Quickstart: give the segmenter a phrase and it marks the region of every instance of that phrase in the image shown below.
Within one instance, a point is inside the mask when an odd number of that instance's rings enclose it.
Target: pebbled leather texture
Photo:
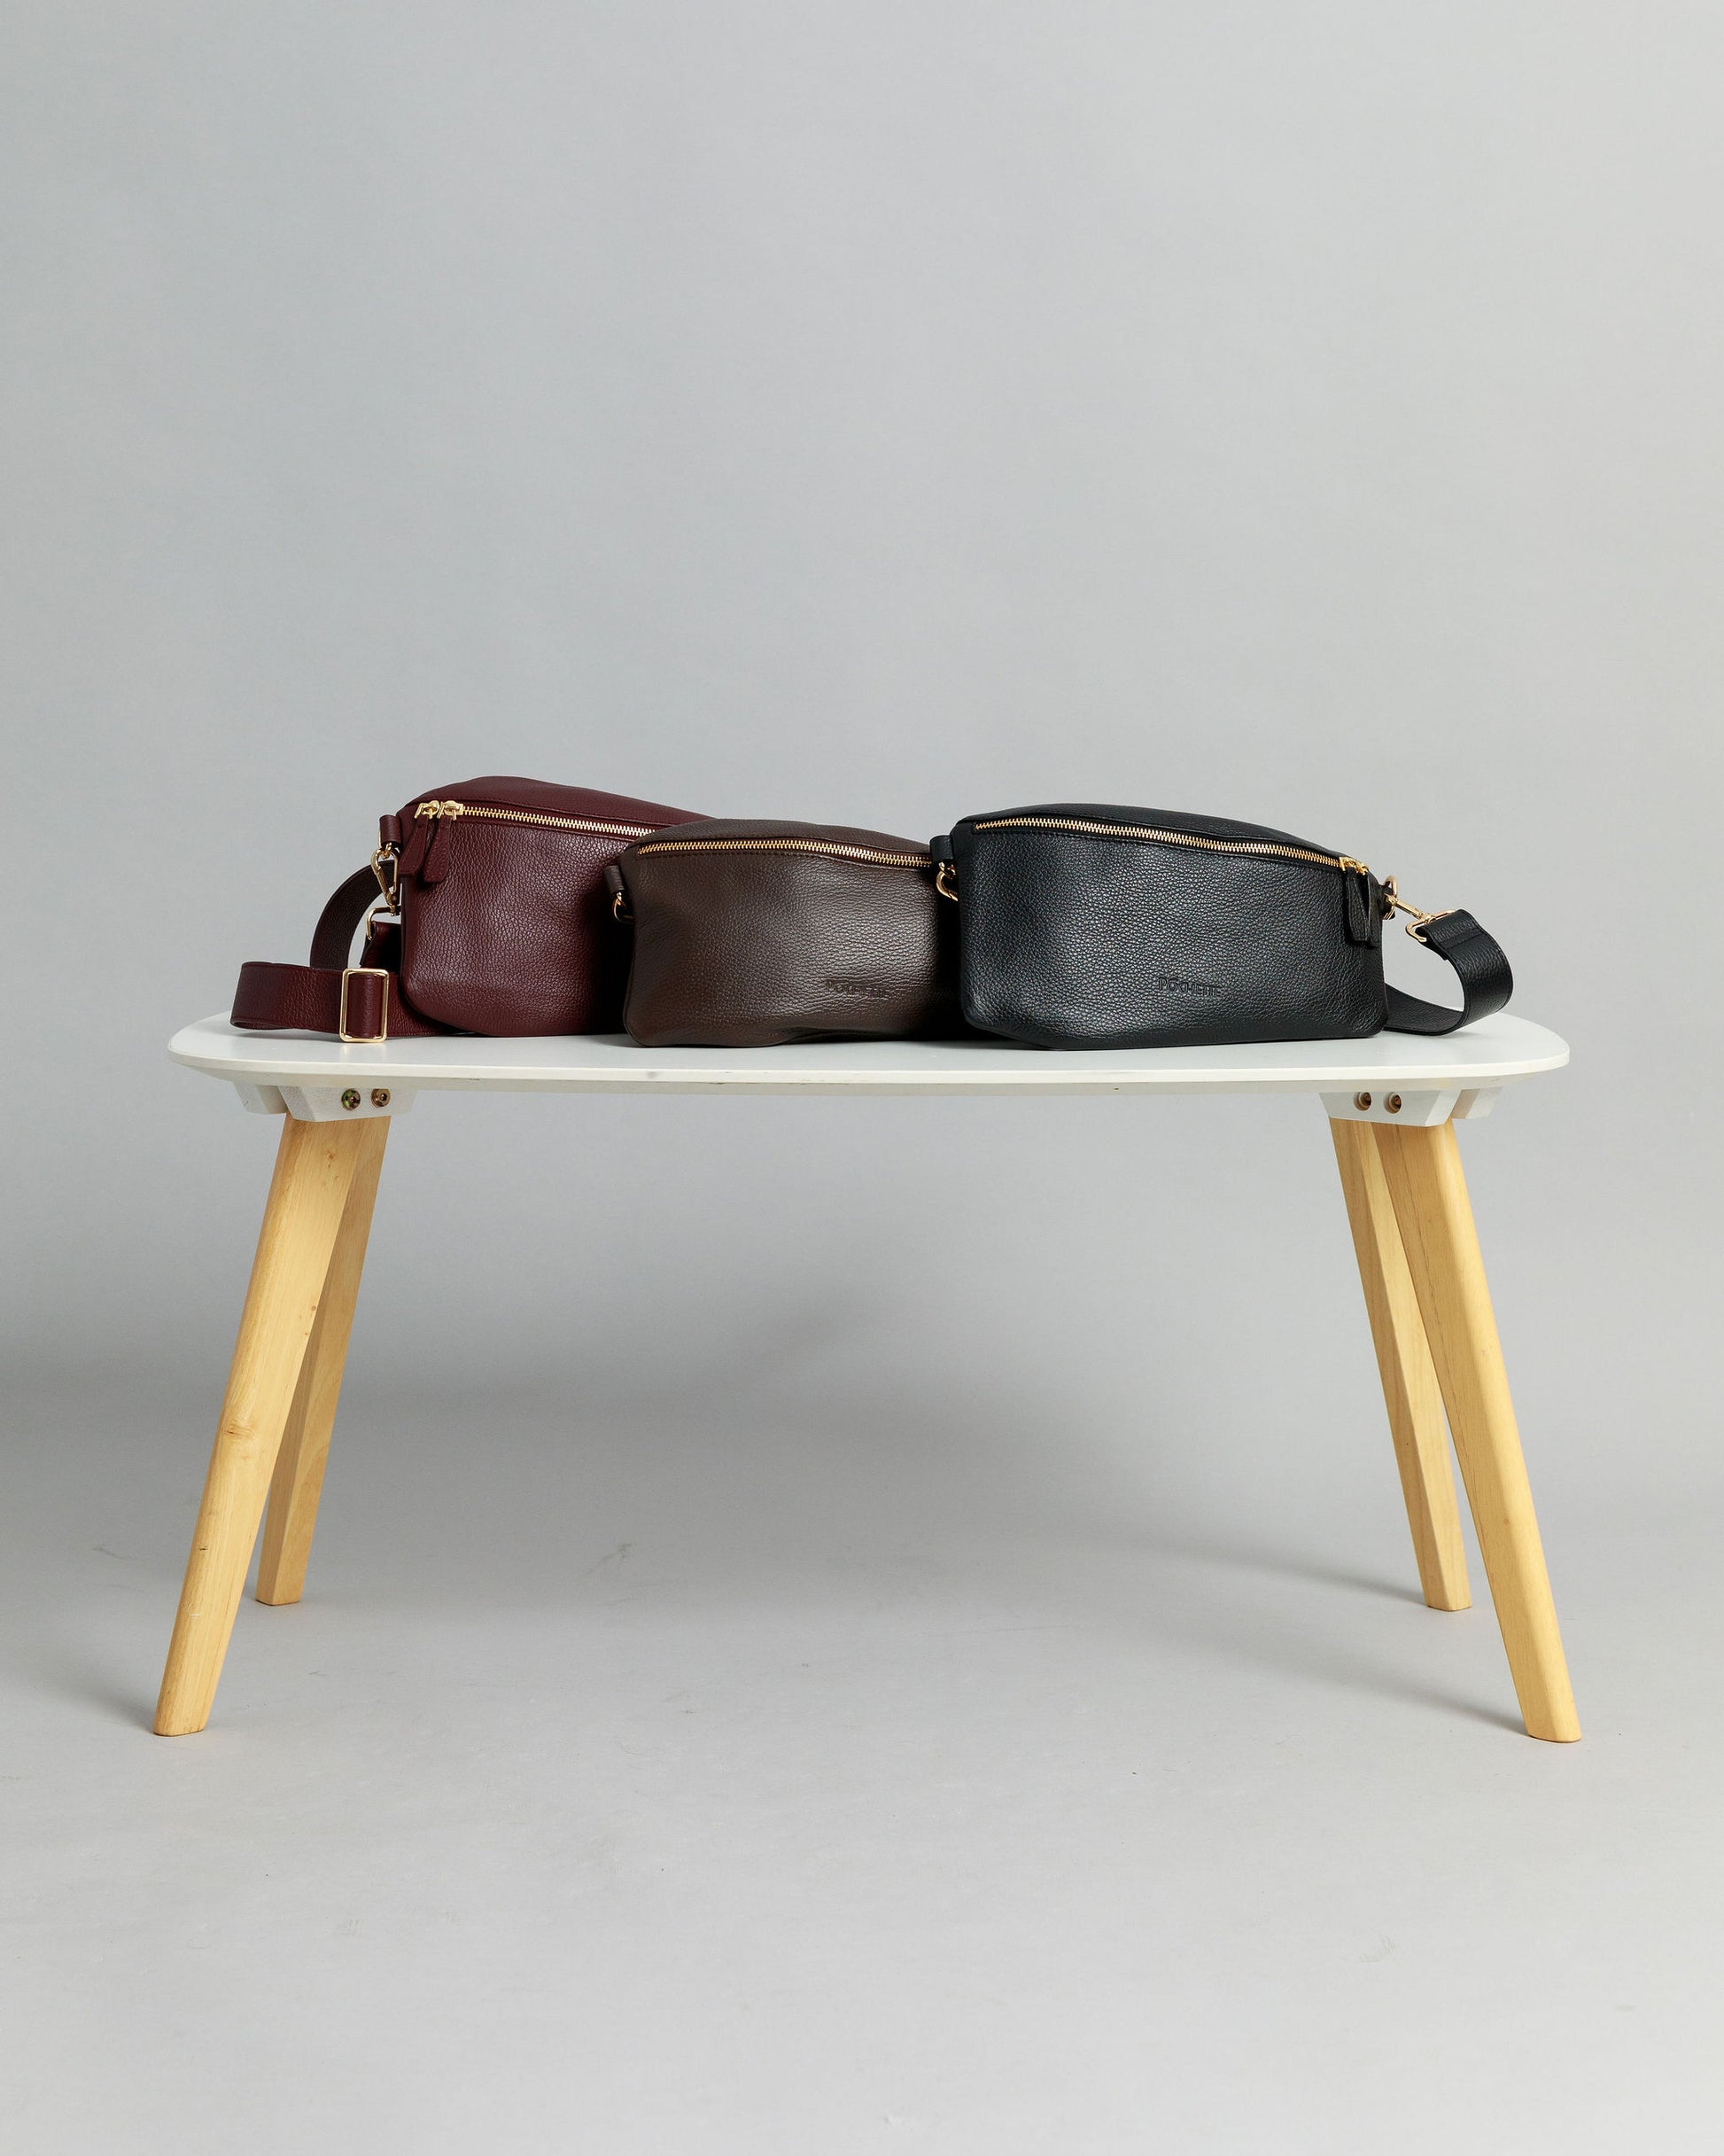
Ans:
[[[626,939],[617,938],[603,872],[641,830],[697,821],[692,812],[592,790],[509,777],[486,777],[428,790],[405,806],[399,821],[409,837],[401,858],[402,913],[401,987],[414,1010],[449,1029],[494,1036],[611,1032],[620,1030],[628,960]],[[446,821],[415,820],[418,802],[430,798],[626,827],[615,832],[581,830],[467,816]]]
[[[348,1031],[369,1035],[377,1030],[386,992],[390,1038],[465,1031],[496,1036],[619,1031],[628,950],[610,915],[603,873],[633,837],[666,823],[699,822],[688,811],[599,791],[515,777],[486,777],[427,790],[379,822],[382,841],[400,847],[400,924],[375,923],[359,962],[396,976],[387,984],[355,977],[348,985]],[[337,1031],[344,970],[355,930],[379,895],[369,867],[346,879],[328,901],[314,932],[309,966],[252,962],[243,966],[230,1015],[234,1025],[251,1030]],[[470,815],[433,821],[415,816],[421,800],[453,800],[620,828],[592,831]]]
[[[961,922],[960,992],[964,1016],[972,1027],[1021,1041],[1054,1047],[1152,1047],[1369,1035],[1383,1028],[1387,1013],[1381,954],[1382,892],[1372,878],[1324,863],[1045,829],[976,829],[998,816],[1042,816],[1177,830],[1233,842],[1270,842],[1332,852],[1285,832],[1228,820],[1108,806],[1052,804],[965,819],[950,834]]]
[[[641,1046],[760,1047],[827,1038],[892,1037],[960,1031],[956,998],[957,924],[934,891],[932,860],[920,843],[855,828],[768,821],[711,821],[662,832],[623,853],[611,874],[633,918],[633,952],[625,1015],[629,1035]],[[890,866],[796,849],[725,847],[713,841],[788,838],[911,857]],[[665,841],[699,841],[688,850],[658,851]]]

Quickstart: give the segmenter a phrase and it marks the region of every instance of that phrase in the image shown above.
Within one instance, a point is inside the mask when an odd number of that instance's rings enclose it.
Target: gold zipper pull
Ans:
[[[1378,919],[1371,895],[1372,876],[1366,863],[1344,854],[1336,856],[1337,865],[1343,876],[1344,908],[1348,940],[1357,946],[1369,946],[1379,940]]]
[[[455,799],[431,799],[420,803],[415,810],[415,821],[423,819],[431,821],[430,837],[417,868],[418,880],[424,884],[432,884],[441,881],[447,872],[449,859],[448,846],[443,837],[445,829],[464,813],[464,804]]]

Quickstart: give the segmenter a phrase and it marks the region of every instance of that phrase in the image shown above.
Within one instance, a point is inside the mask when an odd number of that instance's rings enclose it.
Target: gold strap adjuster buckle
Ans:
[[[387,1040],[389,982],[391,976],[387,969],[360,967],[345,969],[342,974],[338,1031],[341,1042],[352,1045],[381,1045]],[[384,983],[381,1004],[381,1030],[372,1036],[359,1036],[348,1031],[348,1005],[349,984],[355,976],[376,977]]]

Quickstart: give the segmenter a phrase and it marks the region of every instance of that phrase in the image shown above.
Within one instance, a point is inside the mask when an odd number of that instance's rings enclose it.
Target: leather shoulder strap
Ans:
[[[346,878],[328,900],[315,930],[307,966],[253,961],[242,965],[229,1022],[242,1030],[341,1032],[344,983],[354,932],[378,895],[374,872],[369,865]],[[346,1033],[361,1039],[443,1034],[450,1030],[422,1018],[406,1005],[399,983],[400,937],[393,926],[375,930],[361,954],[361,967],[347,985]]]
[[[1409,995],[1390,985],[1387,988],[1386,1030],[1421,1035],[1444,1035],[1504,1008],[1513,992],[1513,978],[1506,955],[1495,940],[1465,910],[1457,910],[1423,921],[1418,938],[1451,965],[1459,978],[1464,1000],[1461,1009],[1431,1004]]]
[[[348,876],[329,899],[313,933],[308,963],[315,968],[342,969],[347,965],[354,932],[378,896],[378,885],[373,870],[369,865]]]

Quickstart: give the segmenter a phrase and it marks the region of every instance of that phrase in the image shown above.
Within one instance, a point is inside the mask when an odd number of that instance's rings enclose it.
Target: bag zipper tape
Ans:
[[[819,854],[874,865],[925,868],[931,865],[931,856],[925,852],[899,852],[807,837],[778,836],[773,837],[700,839],[651,840],[633,849],[641,857],[650,853],[704,851],[748,852],[790,852]]]
[[[1052,829],[1098,837],[1149,841],[1227,853],[1293,860],[1330,867],[1340,871],[1369,875],[1367,865],[1351,857],[1277,842],[1228,840],[1160,828],[1110,823],[1078,819],[1026,815],[980,820],[971,827],[978,832],[1010,829]]]

